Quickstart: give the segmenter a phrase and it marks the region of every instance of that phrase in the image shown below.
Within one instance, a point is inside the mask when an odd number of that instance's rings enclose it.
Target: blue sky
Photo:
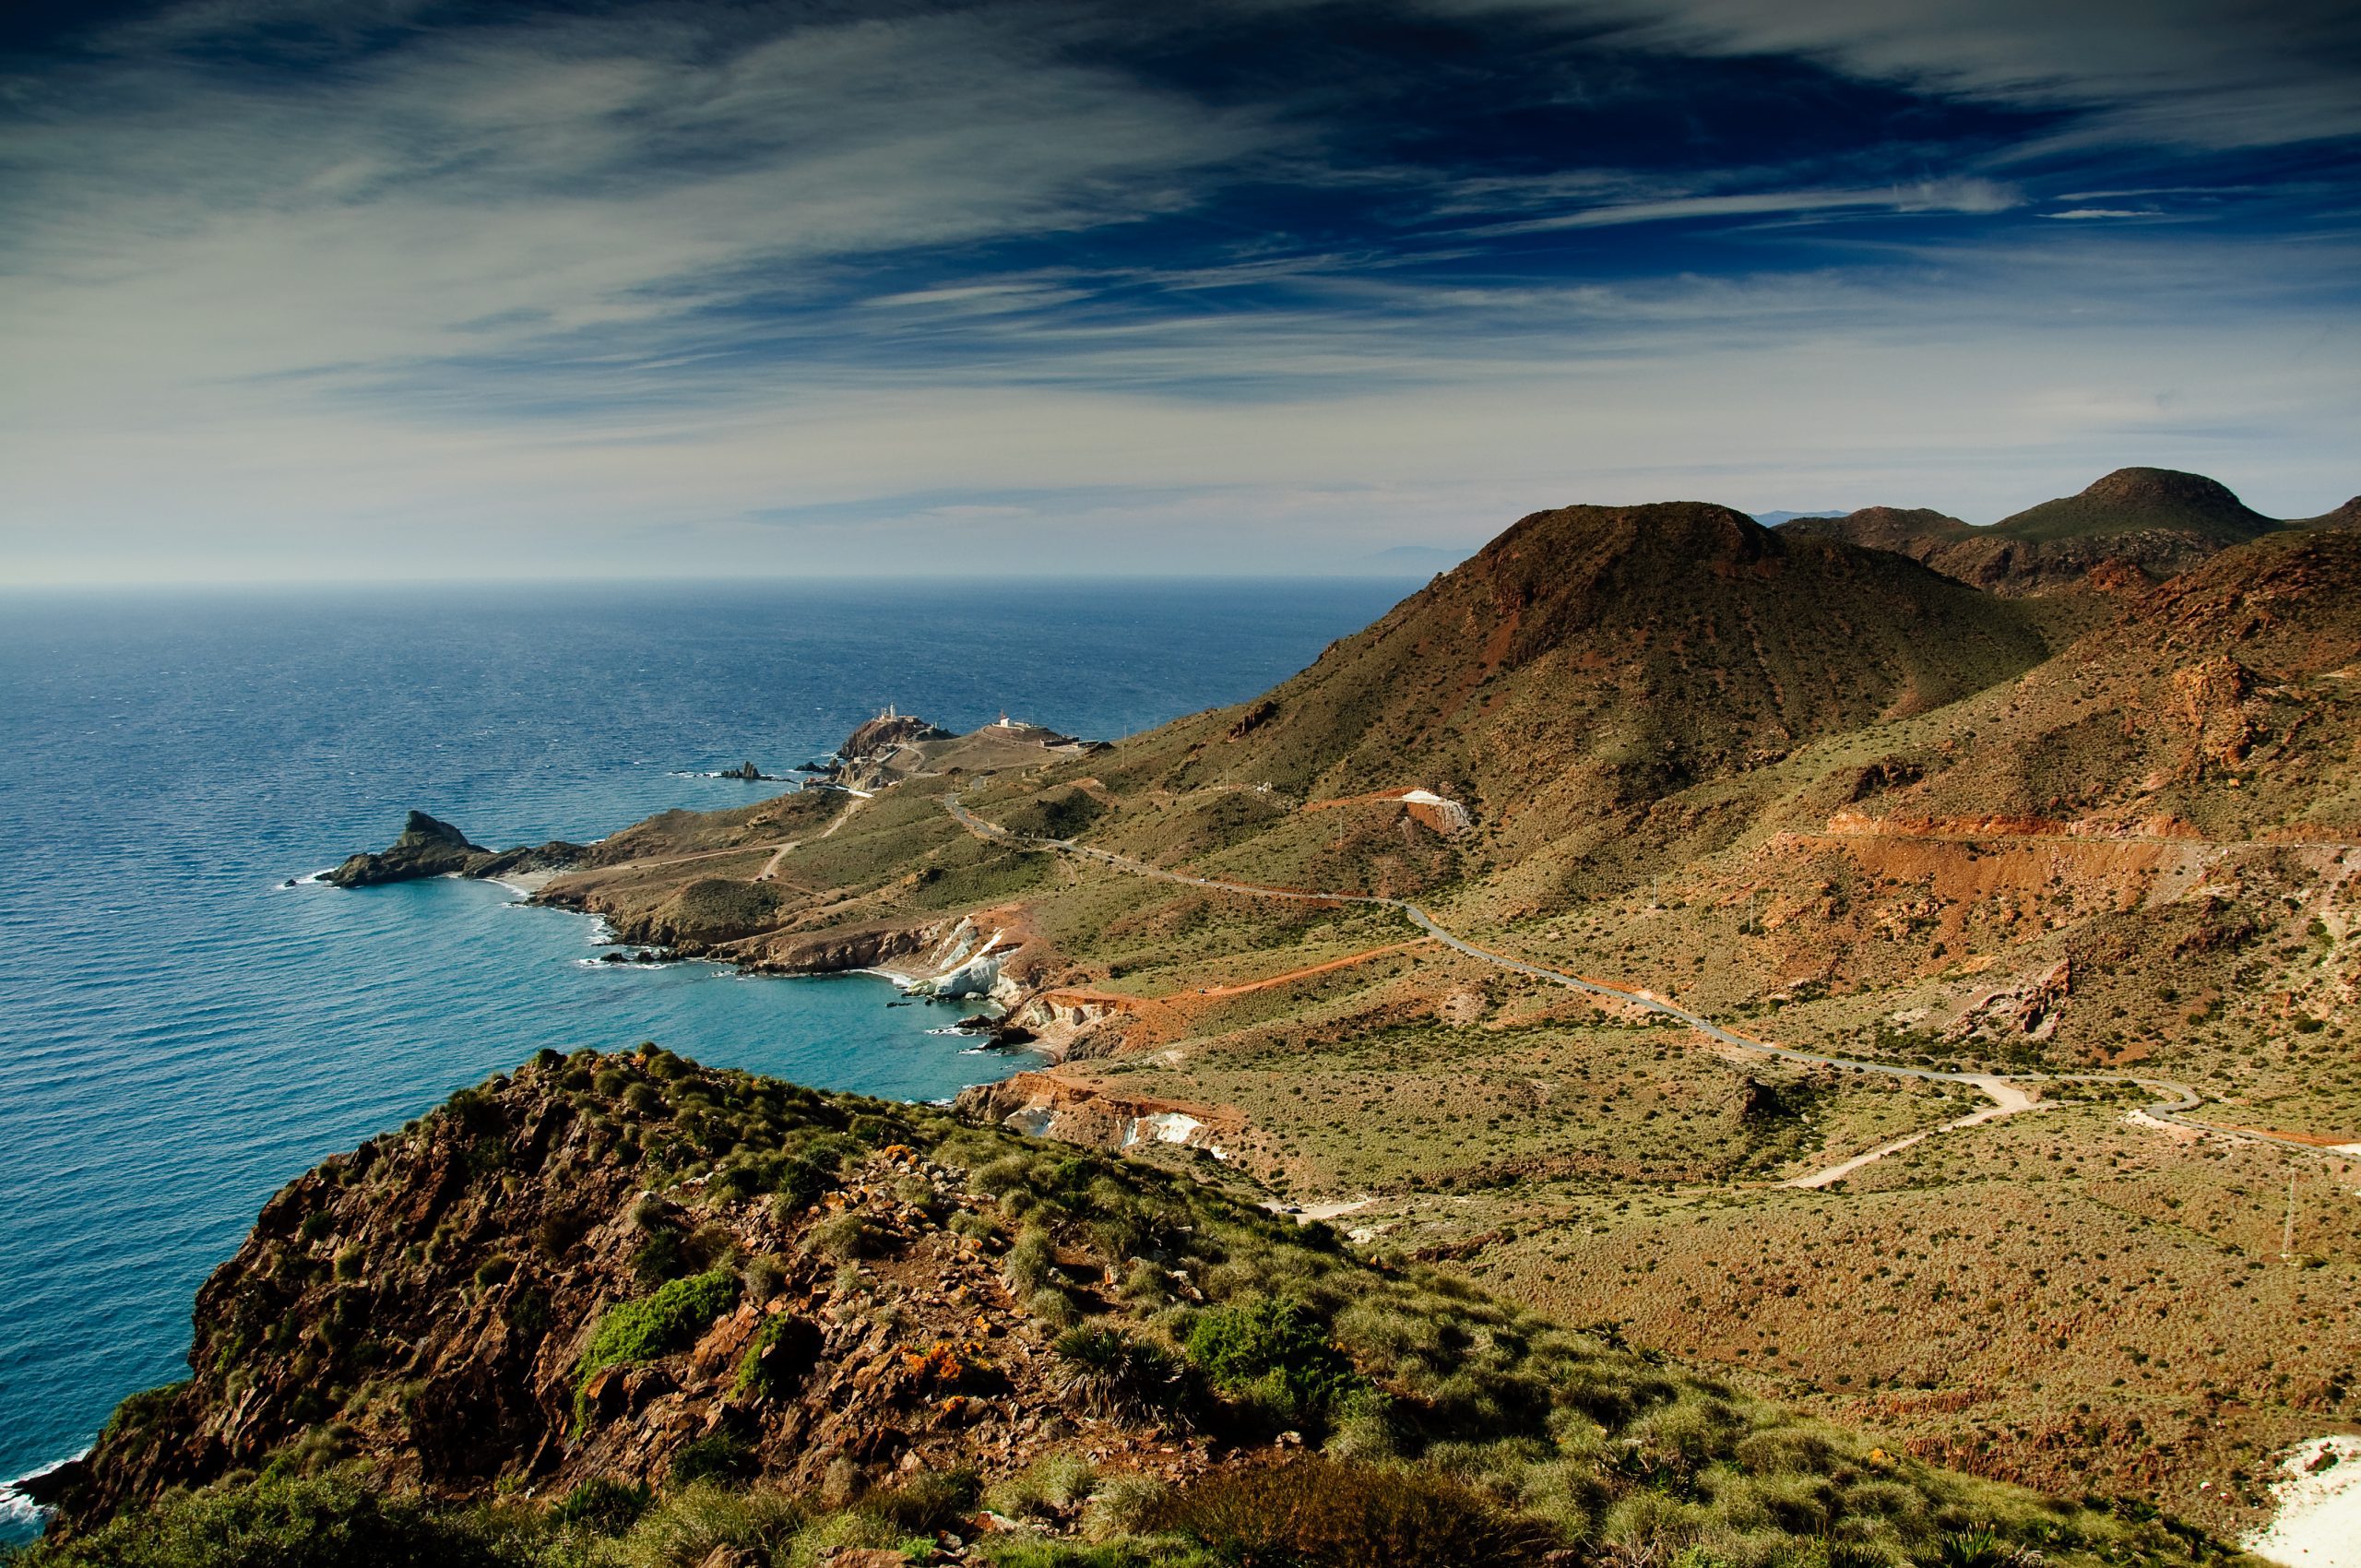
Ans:
[[[30,2],[0,18],[0,571],[25,582],[914,572],[1323,572],[1398,545],[1474,546],[1527,510],[1575,501],[1721,500],[1751,511],[1925,504],[1985,522],[2132,462],[2203,470],[2277,516],[2320,513],[2361,489],[2361,14],[2349,6],[2168,0],[1413,0],[1404,3],[496,6],[397,0],[199,0],[162,6]]]

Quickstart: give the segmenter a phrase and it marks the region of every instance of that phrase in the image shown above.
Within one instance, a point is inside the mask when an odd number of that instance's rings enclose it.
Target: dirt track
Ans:
[[[2185,1114],[2202,1103],[2202,1097],[2187,1085],[2119,1074],[2052,1075],[1950,1071],[1845,1058],[1786,1048],[1734,1033],[1648,991],[1572,975],[1488,950],[1451,933],[1422,909],[1407,900],[1364,893],[1334,893],[1278,888],[1181,873],[1074,840],[1015,833],[974,816],[955,796],[941,799],[945,810],[969,832],[997,842],[1031,844],[1101,861],[1121,871],[1185,885],[1280,900],[1333,904],[1359,904],[1394,909],[1443,945],[1499,968],[1576,991],[1631,1004],[1676,1020],[1723,1044],[1804,1063],[1917,1080],[1967,1085],[1995,1100],[1992,1109],[1900,1140],[1789,1184],[1825,1185],[1861,1166],[1935,1134],[2035,1108],[2036,1100],[2018,1084],[2083,1082],[2137,1087],[2169,1097],[2143,1108],[2150,1118],[2199,1132],[2317,1153],[2313,1145],[2253,1130],[2189,1121]]]

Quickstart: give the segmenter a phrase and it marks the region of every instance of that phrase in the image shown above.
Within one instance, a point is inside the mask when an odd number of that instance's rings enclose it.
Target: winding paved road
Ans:
[[[1030,844],[1100,861],[1128,873],[1187,885],[1260,897],[1311,903],[1364,905],[1393,909],[1444,945],[1498,968],[1571,990],[1638,1005],[1732,1047],[1813,1065],[1972,1087],[1994,1101],[1994,1108],[1873,1149],[1866,1155],[1786,1183],[1797,1186],[1826,1185],[1867,1163],[1929,1135],[2034,1108],[2036,1102],[2015,1085],[2032,1083],[2129,1085],[2166,1096],[2143,1109],[2150,1117],[2193,1130],[2319,1154],[2319,1147],[2293,1139],[2186,1119],[2203,1100],[2189,1085],[2121,1074],[2001,1074],[1940,1070],[1846,1058],[1782,1047],[1732,1032],[1645,990],[1625,989],[1499,954],[1460,938],[1439,924],[1427,911],[1407,900],[1370,894],[1325,894],[1272,887],[1175,872],[1106,849],[1067,839],[1016,833],[977,817],[951,795],[941,799],[952,817],[979,837],[1005,843]]]

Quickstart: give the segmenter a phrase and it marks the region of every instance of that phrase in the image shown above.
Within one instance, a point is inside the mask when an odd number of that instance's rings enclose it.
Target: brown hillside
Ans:
[[[2361,529],[2361,496],[2355,496],[2333,510],[2317,517],[2295,521],[2288,526],[2310,529]]]
[[[2229,552],[2133,600],[2115,624],[2094,632],[2013,686],[1963,707],[1953,724],[1955,758],[1911,792],[1912,807],[1936,816],[1999,815],[2051,818],[2167,819],[2194,825],[2210,837],[2310,832],[2361,837],[2361,802],[2352,766],[2361,729],[2361,535],[2323,531],[2284,534]]]
[[[1932,709],[2021,672],[2043,657],[2041,639],[2014,607],[1966,590],[1891,553],[1767,529],[1727,507],[1687,503],[1621,508],[1579,506],[1535,514],[1252,707],[1172,727],[1135,750],[1133,770],[1164,754],[1171,785],[1265,784],[1313,800],[1420,784],[1462,800],[1477,823],[1503,830],[1500,851],[1513,857],[1539,840],[1714,777],[1745,769],[1820,736]]]
[[[1986,528],[1974,528],[1936,512],[1875,506],[1840,519],[1799,520],[1788,531],[1803,531],[1909,555],[1948,576],[2002,596],[2048,595],[2080,586],[2095,570],[2135,570],[2152,578],[2170,577],[2224,550],[2284,526],[2249,509],[2223,484],[2201,475],[2145,467],[2113,470],[2077,494],[2037,505]]]

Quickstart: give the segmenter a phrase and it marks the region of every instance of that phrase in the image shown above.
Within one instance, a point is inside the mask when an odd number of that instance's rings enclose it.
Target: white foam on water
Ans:
[[[0,1523],[18,1525],[39,1524],[43,1520],[46,1512],[18,1489],[23,1483],[47,1475],[87,1455],[89,1450],[87,1446],[75,1455],[40,1467],[0,1485]]]

